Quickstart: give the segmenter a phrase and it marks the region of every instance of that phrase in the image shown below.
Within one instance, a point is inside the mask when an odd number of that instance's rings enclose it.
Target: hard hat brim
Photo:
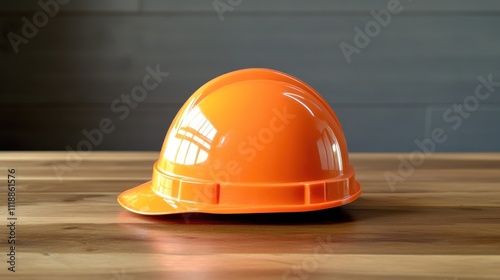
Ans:
[[[223,214],[265,213],[284,212],[301,212],[319,210],[341,206],[349,203],[357,199],[361,193],[361,185],[355,180],[354,187],[354,192],[348,196],[340,197],[335,200],[323,203],[294,205],[257,205],[253,206],[245,205],[225,205],[185,202],[167,199],[155,193],[151,187],[152,182],[150,181],[125,191],[118,196],[118,202],[121,206],[130,211],[138,214],[149,215],[161,215],[185,213],[194,213],[198,212],[202,213]]]

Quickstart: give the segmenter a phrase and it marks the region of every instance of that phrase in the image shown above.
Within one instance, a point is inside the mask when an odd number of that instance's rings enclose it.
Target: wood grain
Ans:
[[[1,152],[0,157],[1,237],[7,240],[5,199],[7,168],[15,167],[17,172],[17,273],[8,272],[6,261],[1,261],[0,276],[4,279],[295,279],[500,279],[500,154],[435,154],[429,157],[403,182],[390,188],[384,178],[384,172],[397,172],[400,154],[352,154],[351,159],[364,190],[362,197],[348,206],[321,211],[302,213],[245,215],[224,215],[194,214],[148,217],[132,214],[122,209],[116,202],[116,196],[122,191],[149,179],[152,165],[158,156],[158,152],[91,152],[59,179],[52,169],[53,162],[64,163],[67,156],[66,152]],[[1,254],[5,260],[6,242],[2,240]]]

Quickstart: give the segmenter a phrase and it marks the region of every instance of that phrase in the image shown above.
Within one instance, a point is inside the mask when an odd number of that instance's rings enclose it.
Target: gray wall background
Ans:
[[[472,103],[479,76],[487,77],[490,73],[495,81],[500,81],[500,1],[433,1],[401,0],[402,12],[391,17],[391,21],[348,63],[339,47],[340,42],[353,43],[356,26],[364,30],[366,24],[374,19],[369,11],[387,9],[388,0],[360,1],[260,1],[244,0],[225,12],[222,22],[211,1],[155,0],[74,0],[60,7],[59,12],[15,53],[8,38],[10,31],[22,36],[23,16],[32,21],[34,13],[42,9],[35,1],[0,1],[0,128],[0,150],[64,150],[68,146],[74,149],[85,138],[80,131],[97,128],[101,119],[109,117],[117,128],[103,137],[102,143],[93,146],[94,150],[159,150],[171,121],[183,102],[201,85],[212,78],[235,69],[254,67],[273,68],[293,75],[312,85],[334,108],[344,128],[350,151],[363,152],[402,152],[416,150],[415,140],[430,137],[433,128],[443,128],[448,138],[444,143],[437,144],[437,151],[500,151],[500,86],[484,100],[454,129],[455,122],[445,122],[442,114],[454,104],[462,104],[466,99]],[[141,83],[147,65],[157,66],[171,74],[122,121],[110,108],[111,102]]]

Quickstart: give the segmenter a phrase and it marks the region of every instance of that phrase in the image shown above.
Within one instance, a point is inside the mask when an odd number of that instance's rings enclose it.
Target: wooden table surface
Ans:
[[[150,179],[153,163],[159,154],[155,152],[92,152],[79,159],[65,152],[0,152],[0,210],[1,216],[0,279],[110,279],[118,280],[153,279],[439,279],[500,279],[500,154],[436,154],[429,156],[408,177],[390,188],[383,174],[389,172],[396,174],[404,154],[351,154],[351,160],[363,189],[363,195],[351,204],[339,208],[307,213],[236,215],[220,215],[200,214],[149,217],[128,213],[117,204],[116,197],[122,191]],[[16,272],[8,271],[9,235],[7,204],[7,171],[15,167],[16,185]],[[58,178],[52,166],[64,167],[66,172]]]

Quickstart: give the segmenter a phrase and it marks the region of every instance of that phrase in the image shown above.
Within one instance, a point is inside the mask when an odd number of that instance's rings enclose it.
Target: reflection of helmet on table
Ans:
[[[120,205],[133,212],[152,215],[189,212],[228,213],[292,212],[315,210],[339,206],[355,200],[360,194],[361,187],[354,177],[354,169],[349,163],[346,143],[340,123],[330,107],[313,89],[300,80],[283,73],[267,69],[246,69],[225,74],[210,81],[197,90],[185,103],[173,121],[164,141],[159,160],[155,163],[152,181],[123,192],[118,199]]]

